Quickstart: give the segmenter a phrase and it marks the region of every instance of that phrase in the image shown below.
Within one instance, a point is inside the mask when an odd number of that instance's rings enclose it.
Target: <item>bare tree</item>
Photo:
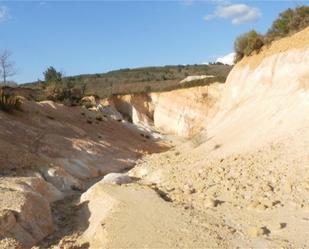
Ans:
[[[16,74],[15,64],[12,60],[11,62],[11,57],[12,53],[11,52],[7,50],[4,50],[0,52],[0,76],[3,80],[3,84],[6,84],[7,82],[7,78],[12,76]]]

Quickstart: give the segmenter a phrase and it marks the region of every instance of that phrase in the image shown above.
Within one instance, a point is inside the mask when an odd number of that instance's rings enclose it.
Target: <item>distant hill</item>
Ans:
[[[61,84],[64,86],[69,85],[75,88],[85,88],[85,95],[96,95],[100,97],[107,97],[116,94],[120,94],[137,93],[154,91],[165,91],[174,89],[199,85],[204,85],[216,82],[220,82],[224,83],[228,74],[233,67],[230,66],[217,63],[218,64],[202,65],[181,65],[157,67],[149,67],[130,69],[122,69],[99,74],[88,74],[66,77],[62,80]],[[215,77],[202,80],[191,81],[182,84],[178,83],[189,75],[214,75]],[[21,86],[36,89],[44,88],[44,81],[39,82],[35,82],[22,84]]]

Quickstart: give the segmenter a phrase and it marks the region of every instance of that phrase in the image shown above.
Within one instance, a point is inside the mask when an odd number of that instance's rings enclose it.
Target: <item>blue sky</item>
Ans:
[[[204,1],[184,0],[184,1],[22,1],[0,1],[0,49],[7,49],[13,52],[13,57],[19,73],[11,79],[20,83],[32,81],[42,77],[42,72],[49,66],[53,66],[62,71],[67,75],[73,75],[87,73],[98,73],[121,68],[157,65],[186,64],[197,64],[212,61],[233,51],[233,42],[238,35],[253,28],[261,32],[265,32],[280,12],[290,7],[296,7],[296,4],[305,4],[300,1],[227,1],[220,0]]]

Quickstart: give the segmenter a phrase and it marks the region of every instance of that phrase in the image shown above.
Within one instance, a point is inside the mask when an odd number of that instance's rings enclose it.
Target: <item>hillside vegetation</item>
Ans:
[[[54,72],[57,79],[49,82],[45,81],[40,81],[24,84],[21,86],[36,89],[43,89],[51,94],[56,93],[62,95],[57,97],[61,100],[68,98],[70,94],[83,96],[86,95],[95,95],[102,98],[111,96],[115,94],[123,94],[165,91],[181,88],[205,85],[215,82],[225,82],[226,78],[232,67],[218,63],[217,64],[203,65],[182,65],[158,67],[150,67],[131,69],[124,69],[98,74],[90,74],[73,76],[60,78],[61,75],[56,75],[59,72]],[[216,77],[192,81],[180,84],[179,82],[190,75],[213,75]],[[48,79],[53,79],[53,76],[47,73]],[[49,68],[52,72],[55,68]]]

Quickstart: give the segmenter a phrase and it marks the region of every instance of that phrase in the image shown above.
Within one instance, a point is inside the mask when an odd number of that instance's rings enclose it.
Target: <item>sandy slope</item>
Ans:
[[[68,107],[48,101],[39,103],[24,101],[23,106],[23,112],[17,112],[13,114],[0,113],[0,163],[1,167],[0,186],[0,248],[8,248],[8,243],[15,244],[14,240],[19,242],[28,248],[42,239],[58,228],[54,226],[50,205],[54,202],[58,201],[68,195],[80,192],[87,188],[86,184],[89,179],[99,177],[110,172],[118,172],[131,167],[142,154],[161,151],[164,147],[144,137],[136,130],[130,129],[120,122],[108,120],[104,117],[99,120],[95,119],[98,114],[79,107]]]
[[[89,201],[88,207],[84,212],[90,214],[89,222],[89,226],[82,237],[82,241],[90,242],[90,248],[100,248],[103,246],[107,248],[203,248],[207,247],[216,248],[227,248],[226,244],[218,238],[218,235],[209,223],[214,220],[207,216],[203,217],[203,222],[200,223],[191,219],[187,212],[160,198],[156,192],[147,186],[142,186],[135,184],[131,184],[126,186],[108,185],[102,183],[98,183],[82,196],[81,201]]]

